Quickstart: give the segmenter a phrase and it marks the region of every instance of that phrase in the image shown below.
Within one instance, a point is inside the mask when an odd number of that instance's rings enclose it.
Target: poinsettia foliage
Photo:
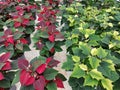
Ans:
[[[23,32],[15,31],[14,32],[10,29],[7,29],[3,32],[5,33],[1,36],[0,37],[0,42],[1,54],[3,51],[7,52],[11,52],[11,58],[12,58],[16,59],[14,58],[19,54],[24,53],[24,51],[26,51],[30,50],[28,45],[28,41],[24,38],[25,36]]]
[[[120,11],[119,7],[117,7],[120,3],[114,0],[106,0],[102,1],[84,0],[80,1],[76,0],[70,5],[61,7],[62,11],[64,12],[63,17],[62,23],[64,24],[63,29],[62,29],[65,34],[65,38],[66,40],[65,42],[68,54],[67,59],[67,60],[63,65],[64,70],[68,70],[72,71],[71,78],[70,76],[69,83],[73,90],[118,90],[120,89],[118,83],[120,80],[120,70],[119,72],[120,66],[119,68],[120,62],[120,36],[120,32],[119,28],[120,24],[120,16],[119,18]],[[110,4],[111,2],[112,1],[115,3]],[[99,7],[102,6],[103,4],[103,7]]]
[[[30,87],[35,89],[32,90],[51,90],[51,88],[55,87],[54,88],[53,90],[57,90],[57,86],[59,88],[64,88],[63,81],[66,80],[65,77],[56,70],[52,68],[52,67],[56,66],[59,62],[56,60],[55,60],[51,57],[48,58],[42,57],[43,58],[39,57],[37,58],[35,58],[29,62],[24,58],[19,58],[18,61],[18,66],[20,70],[18,72],[15,77],[13,81],[17,79],[17,81],[15,81],[15,82],[20,81],[20,82],[22,86],[21,85],[21,90],[25,89],[29,90]],[[13,83],[14,85],[14,81]]]
[[[7,90],[11,85],[11,83],[14,77],[13,77],[15,73],[15,71],[12,71],[14,66],[13,67],[13,63],[10,59],[10,52],[5,52],[7,53],[2,53],[0,56],[0,89],[3,90]]]
[[[35,42],[35,47],[40,50],[41,50],[40,53],[43,56],[50,57],[48,56],[53,56],[56,51],[62,51],[61,46],[61,45],[65,44],[61,42],[63,41],[60,41],[60,39],[64,39],[63,35],[62,34],[57,28],[57,23],[59,23],[55,20],[57,20],[57,15],[55,14],[59,13],[58,9],[54,9],[54,8],[55,7],[50,4],[55,1],[54,0],[52,1],[53,0],[50,1],[48,0],[48,3],[47,1],[45,2],[49,4],[48,5],[44,5],[43,4],[42,9],[39,13],[38,11],[38,19],[37,28],[36,28],[37,30],[33,38],[34,44]]]

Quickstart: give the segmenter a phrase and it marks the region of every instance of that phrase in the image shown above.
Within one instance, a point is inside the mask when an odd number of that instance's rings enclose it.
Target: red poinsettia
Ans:
[[[0,90],[5,90],[5,89],[0,87]]]
[[[28,44],[28,42],[25,38],[21,38],[20,41],[22,44]]]
[[[58,88],[64,88],[64,86],[63,81],[59,78],[57,78],[53,81],[56,83]]]
[[[44,88],[46,85],[46,84],[50,82],[48,79],[47,81],[43,75],[44,71],[45,73],[46,68],[51,68],[52,65],[53,67],[57,65],[59,63],[55,63],[58,61],[54,60],[52,59],[54,58],[50,57],[48,58],[47,58],[45,63],[41,64],[34,70],[31,68],[34,67],[30,64],[29,63],[26,59],[19,58],[18,61],[18,66],[21,70],[20,75],[20,81],[21,85],[26,86],[33,85],[34,89],[37,90],[44,90]],[[59,87],[63,88],[62,83],[60,79],[56,78],[57,79],[53,80],[57,85]]]
[[[34,5],[27,5],[23,6],[25,5],[21,6],[16,6],[15,8],[16,10],[17,11],[11,14],[12,18],[14,21],[14,27],[16,28],[21,27],[25,27],[29,25],[31,20],[34,20],[32,13],[29,17],[28,11],[30,14],[32,10],[37,8],[36,4],[32,4]],[[27,15],[28,13],[29,18],[25,18],[24,15]]]
[[[42,64],[35,69],[37,70],[33,71],[31,68],[33,67],[30,65],[29,66],[29,62],[25,59],[20,59],[22,58],[18,59],[18,66],[21,70],[22,69],[20,73],[20,81],[21,85],[27,86],[33,84],[33,85],[36,90],[39,86],[38,87],[37,83],[41,82],[42,79],[42,83],[44,81],[45,83],[45,80],[42,75],[42,74],[45,70],[47,68],[47,64],[48,62],[49,64],[50,59],[49,61],[47,60],[47,63],[46,63]],[[39,88],[38,90],[40,90]]]
[[[8,46],[10,44],[14,44],[14,41],[12,33],[10,29],[8,29],[4,31],[4,35],[0,37],[0,43],[4,43],[5,46]]]
[[[2,67],[1,66],[0,71],[4,71],[12,69],[11,68],[11,62],[9,61],[10,55],[9,51],[8,53],[6,53],[0,56],[0,63]],[[0,80],[3,80],[4,78],[4,74],[3,76],[2,72],[0,72]]]
[[[17,46],[15,45],[21,43],[24,45],[24,44],[28,44],[28,41],[24,38],[19,38],[21,39],[17,38],[19,39],[14,39],[14,35],[15,37],[18,33],[19,34],[23,35],[23,33],[22,33],[18,31],[17,31],[13,33],[12,32],[10,29],[8,29],[4,31],[4,35],[0,37],[0,41],[1,45],[5,44],[3,45],[7,47],[12,44],[13,46]]]

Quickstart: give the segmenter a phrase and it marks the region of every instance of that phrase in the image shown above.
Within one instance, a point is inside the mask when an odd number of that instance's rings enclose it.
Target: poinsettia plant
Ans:
[[[33,38],[34,44],[35,42],[35,47],[40,50],[41,55],[49,57],[49,56],[53,56],[56,51],[62,51],[61,46],[62,45],[65,43],[61,43],[63,42],[59,40],[64,38],[61,32],[58,30],[56,25],[57,21],[56,22],[57,16],[58,10],[54,9],[53,8],[51,5],[45,6],[44,4],[42,7],[42,11],[38,12],[38,17],[37,30]],[[51,2],[48,3],[51,4]]]
[[[27,89],[25,90],[29,90],[29,88],[33,88],[30,90],[49,90],[54,89],[52,90],[57,90],[57,86],[59,88],[64,88],[63,81],[66,80],[64,76],[57,71],[58,70],[53,69],[54,66],[58,66],[57,65],[59,62],[58,61],[53,59],[52,57],[46,58],[45,57],[43,58],[37,57],[39,58],[36,58],[32,60],[29,62],[24,58],[19,58],[18,61],[18,65],[19,69],[20,69],[16,75],[16,76],[13,81],[17,79],[15,78],[19,78],[17,80],[20,81],[21,85],[21,89],[20,87],[21,90]],[[18,81],[14,81],[16,82]],[[13,83],[14,85],[14,82]]]
[[[12,30],[8,29],[6,30],[5,30],[3,35],[1,36],[0,37],[0,42],[1,54],[3,51],[7,52],[11,52],[11,58],[15,59],[21,55],[22,54],[23,56],[24,51],[26,51],[30,50],[28,45],[28,41],[24,38],[24,33],[23,32],[15,31],[13,32]]]
[[[12,81],[14,77],[13,76],[15,75],[15,71],[13,71],[13,67],[14,67],[13,63],[10,59],[10,52],[8,52],[0,54],[0,90],[9,90],[9,89],[11,86]]]

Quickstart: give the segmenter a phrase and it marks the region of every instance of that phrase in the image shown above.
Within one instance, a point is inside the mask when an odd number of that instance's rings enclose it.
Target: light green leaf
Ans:
[[[79,42],[79,47],[82,51],[83,54],[88,55],[90,54],[90,47],[86,44],[82,42]]]
[[[113,88],[112,81],[108,79],[102,79],[101,82],[103,86],[106,90],[113,90]]]
[[[78,56],[72,56],[73,61],[75,62],[79,62],[80,61],[80,57]]]
[[[87,65],[81,64],[79,66],[82,70],[87,71],[88,69]]]
[[[93,56],[97,55],[97,49],[95,48],[94,47],[91,51],[91,53]]]
[[[89,72],[89,73],[92,78],[98,80],[100,80],[104,78],[101,72],[100,72],[96,69],[94,69]]]
[[[94,79],[90,77],[92,76],[88,75],[86,76],[85,77],[84,86],[92,86],[93,87],[98,85],[98,81],[95,79]]]
[[[89,60],[90,64],[93,69],[96,69],[99,65],[100,62],[102,62],[98,59],[94,57],[90,57]]]
[[[101,59],[106,57],[108,53],[101,47],[97,49],[97,56]]]
[[[72,73],[71,77],[79,78],[84,76],[85,75],[85,71],[84,71],[79,67],[79,63],[78,65],[75,65],[75,66]]]

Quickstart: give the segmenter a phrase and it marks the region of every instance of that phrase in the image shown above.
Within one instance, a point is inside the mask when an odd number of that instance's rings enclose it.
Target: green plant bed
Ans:
[[[117,83],[119,82],[120,74],[120,29],[119,31],[120,25],[120,16],[119,18],[120,12],[120,8],[117,7],[117,5],[113,4],[111,6],[98,8],[100,7],[96,5],[92,6],[93,5],[86,5],[83,3],[78,2],[74,2],[69,6],[67,8],[63,6],[62,8],[63,12],[65,12],[63,15],[63,19],[62,21],[65,25],[62,30],[65,34],[66,41],[65,42],[68,54],[67,59],[67,60],[63,65],[62,67],[66,70],[72,71],[72,73],[69,80],[69,83],[73,90],[119,90]],[[92,1],[91,0],[92,4],[96,4],[97,1]]]

